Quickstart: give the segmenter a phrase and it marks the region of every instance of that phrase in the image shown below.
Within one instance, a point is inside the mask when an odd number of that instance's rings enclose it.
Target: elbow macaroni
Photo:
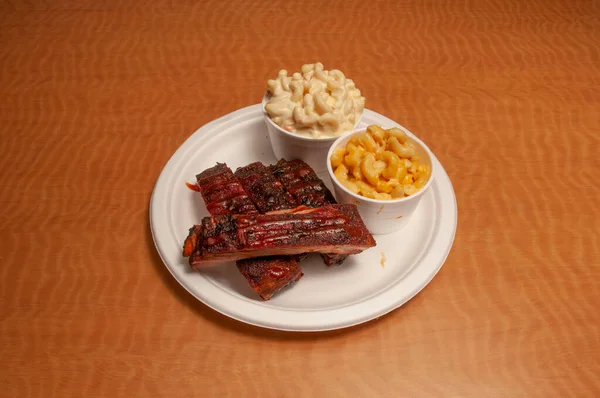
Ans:
[[[379,126],[370,125],[365,132],[354,135],[345,146],[333,151],[330,161],[335,176],[339,182],[352,192],[369,198],[383,200],[391,200],[413,195],[420,189],[425,186],[431,175],[429,167],[419,163],[419,156],[410,142],[405,132],[398,128],[384,129]]]
[[[347,79],[341,71],[337,70],[325,71],[322,63],[302,65],[301,73],[293,73],[291,78],[286,70],[281,70],[276,78],[268,81],[268,92],[270,96],[265,106],[265,110],[274,122],[285,130],[314,138],[327,138],[339,136],[344,132],[352,130],[364,110],[365,100],[351,79]]]

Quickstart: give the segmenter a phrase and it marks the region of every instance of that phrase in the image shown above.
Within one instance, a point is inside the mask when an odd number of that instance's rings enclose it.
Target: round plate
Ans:
[[[296,331],[322,331],[352,326],[378,317],[404,304],[426,286],[442,266],[453,243],[457,221],[457,206],[454,192],[447,174],[437,159],[438,174],[430,189],[423,197],[416,211],[405,228],[395,234],[375,236],[377,246],[356,255],[349,256],[341,266],[327,268],[317,254],[310,254],[301,264],[305,276],[293,285],[275,294],[271,300],[263,301],[250,287],[233,262],[208,267],[199,271],[193,271],[182,256],[182,245],[190,227],[208,215],[201,195],[186,188],[185,181],[195,182],[195,175],[219,162],[226,162],[232,170],[256,161],[268,164],[275,163],[260,105],[253,105],[224,116],[200,128],[181,146],[167,163],[157,181],[150,203],[150,219],[154,242],[163,261],[172,274],[184,288],[205,304],[222,314],[247,323],[273,329]],[[400,125],[385,117],[366,109],[359,129],[374,124],[390,127]],[[319,175],[330,188],[331,184],[327,175]]]

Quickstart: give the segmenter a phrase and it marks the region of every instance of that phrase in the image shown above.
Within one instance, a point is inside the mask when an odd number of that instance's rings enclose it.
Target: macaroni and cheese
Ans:
[[[289,76],[287,70],[281,70],[276,78],[268,81],[268,92],[269,96],[265,109],[272,121],[287,131],[296,133],[314,138],[329,138],[339,136],[344,132],[351,131],[360,118],[366,101],[351,79],[347,79],[341,71],[337,70],[325,71],[322,63],[302,65],[301,73],[296,72]]]
[[[381,200],[390,200],[397,199],[412,195],[425,186],[430,177],[431,171],[428,166],[419,163],[419,157],[404,131],[398,128],[384,129],[376,125],[370,125],[366,131],[352,136],[345,146],[334,150],[330,159],[331,164],[335,177],[347,189],[355,193],[369,198]]]

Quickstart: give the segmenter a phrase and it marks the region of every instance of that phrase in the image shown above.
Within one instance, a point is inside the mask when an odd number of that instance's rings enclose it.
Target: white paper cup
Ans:
[[[272,121],[265,108],[268,98],[266,94],[262,101],[262,109],[269,136],[272,149],[275,155],[278,160],[282,158],[287,160],[300,159],[306,162],[318,174],[325,173],[327,169],[327,154],[331,146],[339,136],[328,138],[313,138],[286,131]],[[360,124],[362,113],[355,124],[355,128]],[[343,132],[341,136],[351,133],[351,131]]]
[[[354,193],[342,185],[334,175],[334,171],[329,160],[336,148],[345,146],[352,136],[365,130],[358,131],[338,138],[331,146],[327,155],[326,166],[333,185],[336,198],[339,203],[353,203],[357,205],[359,213],[369,231],[373,234],[389,234],[400,230],[408,223],[423,196],[431,186],[436,174],[436,170],[432,153],[424,143],[406,129],[402,128],[408,136],[408,141],[413,143],[417,154],[421,157],[419,163],[429,166],[431,173],[427,184],[413,195],[399,199],[389,200],[381,200],[371,199]]]

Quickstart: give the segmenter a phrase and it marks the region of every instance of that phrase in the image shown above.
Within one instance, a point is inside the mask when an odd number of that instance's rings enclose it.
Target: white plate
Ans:
[[[197,173],[220,162],[225,162],[233,169],[257,161],[267,164],[276,162],[270,146],[260,105],[253,105],[224,116],[200,128],[179,148],[166,165],[158,179],[150,202],[150,219],[154,241],[160,255],[169,270],[184,288],[205,304],[225,315],[250,324],[275,329],[297,331],[323,331],[351,326],[379,317],[407,302],[429,283],[445,261],[453,242],[457,221],[457,209],[455,195],[449,178],[437,159],[439,172],[431,188],[423,198],[409,224],[400,232],[376,237],[377,246],[357,255],[349,256],[342,266],[327,268],[317,254],[312,254],[300,264],[305,275],[299,282],[278,293],[269,301],[262,301],[238,271],[234,263],[226,263],[210,267],[200,271],[192,271],[181,254],[183,242],[190,227],[208,215],[201,196],[186,187],[185,181],[193,182]],[[371,124],[402,127],[390,119],[366,109],[359,129]],[[320,176],[330,186],[328,175]],[[382,267],[382,255],[386,258]]]

